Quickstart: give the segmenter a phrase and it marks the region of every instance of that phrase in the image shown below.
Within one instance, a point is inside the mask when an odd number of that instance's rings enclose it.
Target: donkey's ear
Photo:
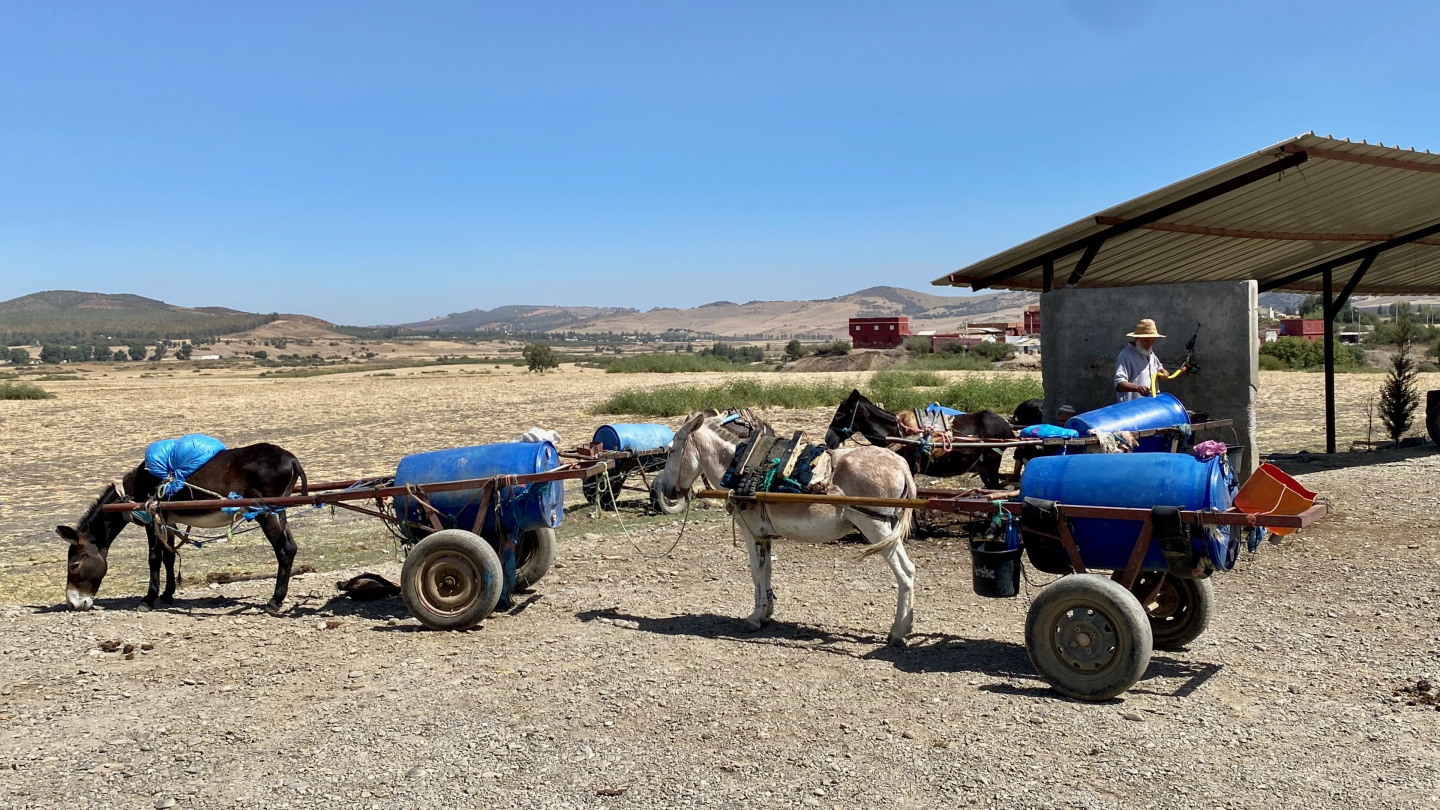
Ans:
[[[70,543],[75,544],[80,542],[80,536],[77,530],[69,526],[62,525],[56,527],[57,534]]]
[[[681,428],[688,432],[692,432],[700,427],[706,419],[707,415],[705,411],[700,411],[691,416]]]

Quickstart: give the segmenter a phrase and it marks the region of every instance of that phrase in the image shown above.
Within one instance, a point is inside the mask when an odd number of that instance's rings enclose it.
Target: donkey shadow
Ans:
[[[905,648],[889,646],[884,636],[830,630],[774,619],[757,631],[746,630],[739,619],[710,613],[654,618],[622,613],[612,609],[583,611],[574,615],[581,621],[616,620],[635,622],[639,631],[663,635],[716,639],[734,643],[755,644],[836,655],[859,660],[887,662],[899,671],[918,674],[939,673],[959,674],[968,673],[1026,681],[1034,685],[991,684],[978,689],[1029,698],[1070,700],[1053,691],[1033,669],[1024,646],[1011,642],[973,638],[941,633],[912,633]],[[1176,660],[1166,655],[1155,654],[1143,678],[1129,691],[1169,697],[1187,697],[1220,671],[1223,665]],[[1177,688],[1167,691],[1158,679],[1184,679]],[[1121,703],[1120,697],[1106,702]]]

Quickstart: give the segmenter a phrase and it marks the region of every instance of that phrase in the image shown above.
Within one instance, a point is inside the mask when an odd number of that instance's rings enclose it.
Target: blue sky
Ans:
[[[1433,39],[1440,12],[1435,4],[1064,2],[1014,3],[434,3],[0,3],[0,299],[51,288],[140,293],[176,303],[301,312],[351,324],[407,322],[458,310],[518,303],[686,307],[714,300],[825,298],[881,283],[927,290],[930,279],[1074,219],[1306,130],[1440,151],[1440,64]]]

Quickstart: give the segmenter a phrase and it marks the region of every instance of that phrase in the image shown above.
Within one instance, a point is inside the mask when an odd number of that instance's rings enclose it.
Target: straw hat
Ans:
[[[1133,332],[1127,334],[1126,337],[1134,339],[1139,338],[1163,338],[1166,336],[1159,333],[1154,320],[1146,318],[1141,320]]]

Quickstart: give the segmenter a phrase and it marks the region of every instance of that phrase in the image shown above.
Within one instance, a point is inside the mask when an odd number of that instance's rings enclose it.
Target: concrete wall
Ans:
[[[1043,377],[1047,418],[1053,418],[1060,404],[1071,404],[1082,412],[1116,402],[1113,380],[1115,360],[1140,318],[1152,318],[1166,338],[1157,342],[1155,350],[1168,370],[1175,371],[1186,357],[1185,345],[1199,326],[1195,355],[1199,370],[1160,385],[1160,390],[1175,395],[1190,411],[1207,412],[1212,419],[1231,418],[1246,453],[1236,468],[1243,480],[1258,464],[1258,449],[1255,444],[1255,408],[1258,378],[1257,288],[1254,281],[1210,282],[1097,289],[1071,288],[1048,292],[1041,296]],[[1232,443],[1235,439],[1226,429],[1211,436]]]

